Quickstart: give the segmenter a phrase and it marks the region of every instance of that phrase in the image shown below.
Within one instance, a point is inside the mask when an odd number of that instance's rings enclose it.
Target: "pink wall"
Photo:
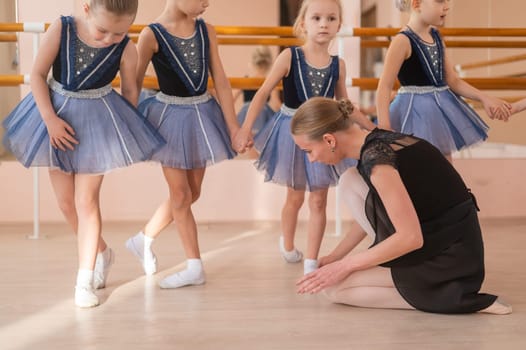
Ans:
[[[198,222],[248,221],[255,220],[279,220],[281,207],[284,199],[285,192],[283,187],[263,182],[263,178],[254,168],[250,160],[235,160],[221,163],[210,168],[205,178],[202,199],[193,207]],[[481,210],[480,217],[504,218],[526,216],[526,206],[520,205],[526,197],[526,186],[521,185],[526,174],[526,161],[517,159],[457,159],[454,164],[477,197]],[[141,164],[113,172],[106,176],[102,189],[101,200],[104,220],[112,221],[145,221],[160,202],[167,197],[166,187],[159,168],[152,164]],[[0,166],[0,194],[0,222],[9,222],[32,221],[32,171],[24,168],[16,162],[2,162]],[[62,221],[62,217],[56,205],[46,170],[41,170],[40,175],[41,193],[41,220],[46,221]],[[328,220],[335,220],[335,203],[334,190],[331,189],[328,204]],[[351,219],[350,214],[342,204],[343,219]],[[303,209],[301,219],[306,219],[307,211]]]

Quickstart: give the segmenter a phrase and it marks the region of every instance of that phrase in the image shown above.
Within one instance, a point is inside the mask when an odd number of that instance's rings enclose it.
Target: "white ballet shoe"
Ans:
[[[145,252],[144,245],[144,239],[141,239],[136,235],[127,240],[125,244],[126,248],[138,258],[141,264],[146,275],[154,275],[157,271],[157,260],[155,255],[153,251]]]
[[[95,264],[93,280],[93,285],[94,289],[101,289],[106,287],[106,281],[108,277],[109,271],[114,262],[115,256],[114,258],[114,253],[112,249],[108,247],[107,250],[108,260],[104,259],[104,253],[98,253]]]
[[[89,287],[75,286],[75,303],[78,307],[83,308],[88,308],[93,307],[99,305],[99,299],[95,294],[93,289]]]
[[[194,285],[200,285],[206,282],[205,276],[203,271],[194,275],[189,270],[184,270],[168,276],[162,280],[161,280],[159,284],[160,288],[165,289],[171,289]]]
[[[315,259],[305,259],[304,262],[304,275],[306,275],[318,269],[318,261]]]
[[[296,263],[300,262],[303,258],[303,256],[302,252],[295,248],[291,251],[286,251],[284,244],[284,237],[280,235],[279,244],[280,252],[283,258],[289,263]]]

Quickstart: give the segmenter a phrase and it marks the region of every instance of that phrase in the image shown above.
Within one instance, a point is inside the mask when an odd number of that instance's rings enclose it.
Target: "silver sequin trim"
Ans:
[[[307,63],[307,79],[310,86],[312,92],[314,96],[318,96],[323,95],[322,89],[328,76],[330,72],[330,65],[326,67],[322,68],[316,68],[311,66]]]
[[[438,87],[432,86],[404,86],[399,88],[398,93],[401,94],[408,94],[406,93],[415,94],[425,94],[435,92],[439,92],[444,91],[449,89],[449,87],[447,86]]]
[[[75,66],[75,71],[76,75],[80,75],[85,68],[89,65],[94,62],[95,58],[102,49],[103,48],[96,48],[89,46],[77,37],[76,39]]]
[[[197,96],[184,97],[167,95],[161,92],[156,94],[156,99],[161,102],[168,104],[183,105],[189,105],[202,103],[206,102],[213,97],[207,92],[201,95]]]
[[[280,109],[281,113],[288,116],[292,116],[296,113],[297,109],[292,108],[288,107],[287,106],[283,104]]]
[[[112,88],[110,84],[100,88],[96,89],[90,89],[77,91],[73,91],[65,90],[62,84],[61,84],[52,78],[50,78],[48,82],[50,88],[57,93],[64,96],[68,97],[90,99],[95,99],[103,97],[111,93],[112,92]]]
[[[203,62],[200,42],[199,42],[196,30],[191,37],[187,38],[183,38],[172,35],[173,40],[178,49],[181,52],[183,60],[188,64],[190,74],[195,78],[199,78],[200,75],[203,70]]]

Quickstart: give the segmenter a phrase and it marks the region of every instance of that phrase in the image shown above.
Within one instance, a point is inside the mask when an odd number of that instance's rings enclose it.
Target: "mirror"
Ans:
[[[301,0],[277,0],[270,2],[247,2],[243,0],[217,0],[217,4],[209,7],[204,16],[206,20],[215,25],[254,26],[266,26],[291,24]],[[456,1],[447,18],[446,27],[524,27],[521,11],[512,11],[522,5],[522,0],[490,0],[481,5],[482,16],[470,16],[469,2]],[[488,120],[484,112],[479,110],[491,128],[490,137],[485,147],[496,147],[481,157],[526,157],[526,152],[520,151],[526,143],[521,131],[526,129],[526,112],[514,116],[511,122],[507,123]],[[361,26],[398,27],[407,20],[407,16],[402,14],[393,6],[385,6],[384,0],[361,0]],[[239,77],[249,74],[247,65],[256,46],[244,46],[222,45],[220,49],[221,58],[228,76]],[[523,53],[523,49],[454,49],[447,49],[453,63],[462,65],[480,61],[500,58]],[[510,64],[466,70],[467,77],[526,76],[524,69],[524,61]],[[361,61],[361,77],[378,77],[385,49],[378,49],[362,49],[360,53],[352,56]],[[17,64],[17,44],[13,42],[0,42],[0,75],[21,74]],[[0,87],[2,96],[0,107],[0,119],[4,118],[20,100],[20,87]],[[141,2],[136,22],[142,24],[151,22],[158,14],[165,0],[151,0],[151,2]],[[29,3],[34,4],[28,0],[1,0],[0,5],[0,22],[17,22],[17,3],[27,7]],[[526,96],[526,90],[510,91],[487,91],[493,95],[506,98],[515,99]],[[342,1],[345,8],[344,19],[346,24],[360,21],[347,5],[351,2]],[[361,106],[374,106],[374,91],[362,91]],[[57,16],[58,8],[44,12],[30,15],[48,22]],[[60,0],[62,12],[67,13],[74,7],[78,10],[83,0],[75,0],[76,7],[69,2]],[[462,155],[466,157],[479,157],[478,153],[469,151]],[[277,55],[279,48],[272,46],[273,58]],[[4,150],[0,144],[0,157],[6,157]],[[25,58],[33,54],[30,52],[22,52]],[[242,105],[239,100],[235,108],[239,110]],[[353,62],[346,59],[348,66]],[[22,73],[28,73],[26,67]],[[0,127],[0,136],[4,131]],[[520,37],[512,40],[522,40]],[[252,12],[257,15],[249,16]],[[226,7],[232,11],[225,11]]]
[[[465,78],[526,78],[525,64],[526,58],[523,48],[482,48],[466,47],[469,41],[486,41],[490,42],[515,41],[520,43],[525,37],[491,37],[447,36],[445,41],[463,41],[462,47],[449,46],[446,51],[452,64],[460,68],[459,75]],[[490,127],[488,140],[483,143],[457,153],[455,156],[461,158],[526,158],[526,139],[523,134],[526,127],[526,111],[514,115],[509,122],[490,120],[479,101],[468,101],[482,118]],[[507,0],[499,1],[489,0],[478,6],[479,16],[472,16],[473,3],[465,1],[452,2],[446,17],[445,28],[524,28],[523,16],[512,10],[524,5],[520,0]],[[402,27],[408,20],[408,13],[402,13],[393,6],[386,6],[382,0],[361,0],[361,27]],[[387,49],[373,47],[361,49],[361,77],[379,78],[383,68],[382,62]],[[490,95],[512,102],[526,97],[526,90],[497,90],[481,90]],[[375,91],[362,91],[360,105],[374,114]],[[386,37],[371,37],[363,39],[375,39],[385,41]]]
[[[5,75],[12,75],[19,74],[18,65],[19,60],[17,46],[16,42],[11,41],[14,33],[5,33],[0,32],[0,60],[0,74]],[[2,86],[1,88],[0,119],[1,120],[7,116],[20,100],[20,88],[16,86],[14,87],[6,87]],[[4,1],[0,1],[0,23],[8,23],[17,22],[17,1],[15,0]],[[9,159],[10,155],[6,151],[0,142],[0,160],[5,159]],[[0,139],[3,138],[4,130],[0,127]]]

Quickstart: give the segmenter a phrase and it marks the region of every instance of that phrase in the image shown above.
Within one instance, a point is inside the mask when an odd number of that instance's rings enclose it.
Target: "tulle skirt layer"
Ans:
[[[258,170],[264,172],[265,176],[265,181],[269,181],[289,187],[298,190],[314,191],[327,188],[336,185],[341,174],[348,168],[356,165],[356,160],[350,159],[346,159],[335,166],[322,164],[317,162],[311,163],[308,159],[306,153],[299,148],[294,142],[290,130],[290,124],[293,111],[287,108],[282,108],[263,128],[255,137],[255,148],[260,154],[258,159],[255,164]]]
[[[75,132],[74,137],[79,143],[73,150],[62,151],[51,147],[48,132],[31,93],[24,98],[5,120],[3,124],[6,130],[4,144],[25,167],[38,166],[57,168],[68,173],[102,174],[116,168],[128,166],[134,163],[146,160],[164,144],[164,140],[138,111],[120,95],[108,86],[100,89],[72,92],[63,90],[59,84],[55,83],[50,91],[51,102],[58,116],[70,125]]]
[[[402,87],[390,107],[390,116],[391,126],[393,130],[423,138],[435,146],[445,155],[480,142],[487,138],[487,132],[489,128],[471,107],[447,87],[440,88],[430,87]]]
[[[159,162],[166,167],[181,169],[192,169],[203,168],[227,159],[231,159],[237,154],[232,150],[230,139],[222,112],[216,100],[208,94],[194,97],[182,97],[170,96],[160,93],[155,96],[146,99],[139,105],[139,109],[166,140],[166,145],[152,155],[151,160]]]
[[[258,116],[252,127],[252,133],[257,134],[269,120],[271,120],[275,113],[268,104],[265,104],[263,109]],[[250,103],[246,101],[237,115],[238,123],[242,125],[246,118],[246,116]]]

